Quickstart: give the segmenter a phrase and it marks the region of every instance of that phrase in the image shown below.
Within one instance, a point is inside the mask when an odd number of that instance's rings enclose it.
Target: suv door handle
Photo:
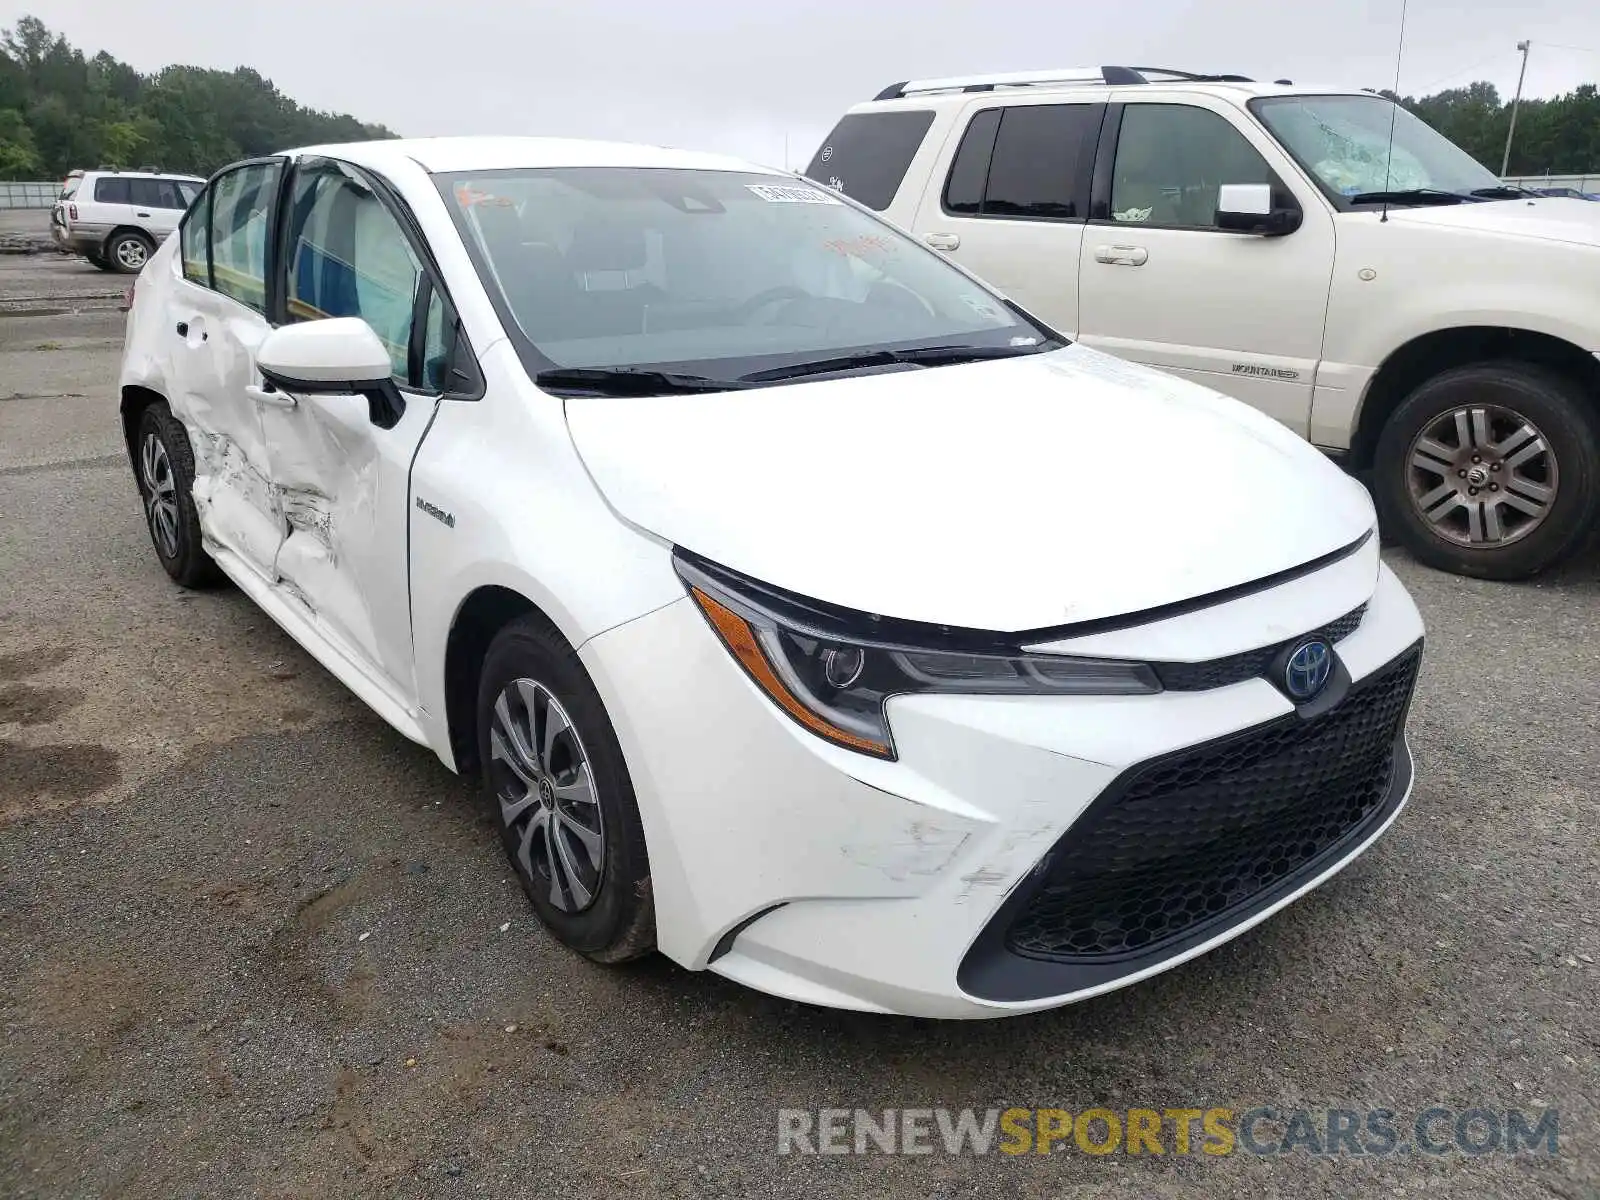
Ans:
[[[271,407],[294,409],[297,405],[297,400],[291,395],[273,388],[247,385],[245,390],[248,397],[259,404]]]
[[[958,248],[960,244],[960,239],[958,235],[951,233],[933,232],[925,235],[925,243],[935,249],[946,251],[952,251]]]
[[[148,212],[140,211],[136,212],[136,216],[143,218],[148,218],[152,215]]]
[[[1148,253],[1145,248],[1127,245],[1102,245],[1096,248],[1094,256],[1097,262],[1110,265],[1141,266],[1148,261]]]

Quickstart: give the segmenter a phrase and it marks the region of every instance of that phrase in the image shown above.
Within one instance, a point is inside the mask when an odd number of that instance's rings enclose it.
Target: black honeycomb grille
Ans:
[[[1173,691],[1200,691],[1227,686],[1265,675],[1274,659],[1291,642],[1281,642],[1270,646],[1206,662],[1188,663],[1156,663],[1153,667],[1164,688]],[[1363,605],[1320,630],[1309,631],[1306,636],[1320,635],[1333,644],[1351,635],[1360,626],[1367,608]]]
[[[1085,961],[1147,952],[1210,923],[1217,923],[1291,877],[1312,874],[1340,843],[1363,828],[1387,802],[1397,743],[1417,674],[1421,650],[1415,649],[1352,689],[1335,709],[1309,722],[1293,715],[1208,746],[1147,765],[1095,802],[1057,847],[1048,861],[1046,881],[1015,918],[1005,941],[1016,954],[1055,961]]]

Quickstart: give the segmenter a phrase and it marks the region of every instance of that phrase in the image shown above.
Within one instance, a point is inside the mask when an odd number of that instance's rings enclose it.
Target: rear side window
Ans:
[[[845,194],[877,212],[889,207],[916,153],[931,126],[934,113],[924,110],[857,113],[844,116],[814,157],[805,175]]]
[[[1056,219],[1081,220],[1086,216],[1088,186],[1103,108],[1093,104],[1060,105],[1022,105],[980,111],[973,117],[961,142],[946,183],[943,203],[947,212],[963,215],[1044,220]]]
[[[94,201],[101,203],[126,204],[132,203],[131,196],[130,181],[125,178],[108,177],[96,180],[94,191]]]
[[[264,315],[266,308],[265,282],[268,239],[281,169],[278,161],[243,166],[218,179],[210,189],[210,247],[213,288]]]
[[[141,209],[171,206],[164,202],[162,182],[155,179],[142,178],[129,180],[130,202]]]

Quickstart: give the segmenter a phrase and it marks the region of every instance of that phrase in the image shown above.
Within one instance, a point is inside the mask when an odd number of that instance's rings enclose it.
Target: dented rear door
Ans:
[[[169,329],[162,335],[171,339],[169,401],[188,432],[195,459],[194,499],[205,539],[269,581],[274,578],[276,557],[284,536],[284,521],[271,478],[261,414],[250,392],[260,381],[255,365],[256,350],[269,332],[266,284],[268,249],[284,162],[279,158],[242,164],[217,177],[187,216],[182,239],[182,276],[173,282]]]

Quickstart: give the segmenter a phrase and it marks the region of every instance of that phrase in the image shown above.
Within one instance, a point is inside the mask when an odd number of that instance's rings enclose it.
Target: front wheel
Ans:
[[[478,746],[486,801],[498,820],[506,853],[537,915],[562,943],[596,961],[614,964],[646,954],[655,947],[654,908],[644,834],[627,768],[614,730],[601,699],[573,650],[550,625],[530,615],[505,626],[490,645],[480,680],[477,703]]]
[[[1393,412],[1380,437],[1374,461],[1373,488],[1385,528],[1423,563],[1454,573],[1494,580],[1523,580],[1565,561],[1584,546],[1600,526],[1600,418],[1574,383],[1544,368],[1525,363],[1483,363],[1450,370],[1421,385]]]

